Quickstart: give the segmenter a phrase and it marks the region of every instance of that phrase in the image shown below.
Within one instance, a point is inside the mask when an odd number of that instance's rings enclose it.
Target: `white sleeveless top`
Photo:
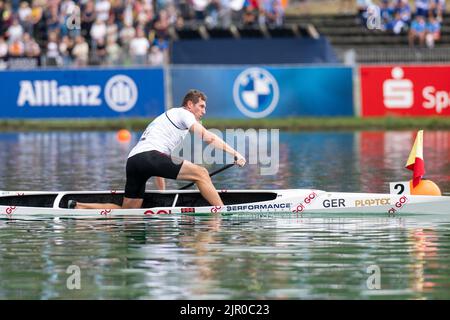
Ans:
[[[162,114],[153,120],[147,127],[136,146],[131,151],[128,156],[129,158],[139,153],[154,150],[160,151],[165,154],[170,155],[175,148],[181,143],[187,134],[190,128],[196,121],[195,116],[189,111],[181,107],[177,108],[173,108]]]

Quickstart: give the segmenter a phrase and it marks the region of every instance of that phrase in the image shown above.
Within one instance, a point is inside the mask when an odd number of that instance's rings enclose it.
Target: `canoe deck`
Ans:
[[[124,192],[92,192],[86,193],[72,192],[68,192],[62,195],[58,193],[33,194],[13,195],[8,195],[0,197],[0,206],[31,207],[54,208],[67,208],[68,200],[74,200],[78,202],[97,203],[113,203],[118,205],[122,204]],[[200,207],[209,206],[209,204],[198,191],[186,191],[174,192],[146,192],[142,208],[167,207],[172,207],[176,196],[177,196],[176,206],[183,207]],[[245,192],[221,191],[219,193],[225,205],[230,205],[246,203],[253,203],[265,201],[275,200],[278,196],[277,192]]]

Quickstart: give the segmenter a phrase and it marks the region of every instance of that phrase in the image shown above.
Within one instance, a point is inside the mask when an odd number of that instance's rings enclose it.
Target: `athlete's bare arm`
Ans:
[[[236,163],[241,167],[245,165],[246,161],[244,157],[219,137],[213,133],[209,131],[200,123],[196,122],[191,126],[189,130],[202,138],[202,140],[209,144],[211,144],[215,147],[224,151],[232,155],[237,158]]]

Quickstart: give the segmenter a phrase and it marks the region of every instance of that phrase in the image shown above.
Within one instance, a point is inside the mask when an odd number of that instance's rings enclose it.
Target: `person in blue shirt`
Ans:
[[[386,25],[386,30],[390,31],[397,35],[400,34],[401,34],[402,31],[407,29],[407,24],[402,20],[399,12],[397,11],[394,16],[394,19],[392,20],[387,24]]]
[[[426,17],[428,17],[430,8],[431,1],[435,1],[433,0],[415,0],[416,14],[416,15],[420,15]]]
[[[390,0],[382,0],[380,8],[380,16],[384,25],[388,25],[393,19],[394,15],[394,8]]]
[[[439,40],[441,35],[441,25],[439,21],[433,16],[432,15],[426,25],[426,43],[427,47],[432,48],[434,47],[435,43],[435,42]]]
[[[409,43],[410,47],[414,47],[415,39],[419,39],[419,46],[423,46],[425,42],[426,26],[425,17],[421,15],[417,15],[415,19],[411,24],[409,34]]]
[[[409,25],[409,24],[411,20],[411,13],[412,13],[410,5],[409,6],[408,0],[398,0],[398,1],[395,7],[395,11],[399,13],[400,15],[401,20],[405,23]]]

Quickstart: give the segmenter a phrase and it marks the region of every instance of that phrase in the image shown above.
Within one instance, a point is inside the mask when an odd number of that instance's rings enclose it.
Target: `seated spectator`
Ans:
[[[109,0],[97,0],[95,5],[96,17],[101,21],[105,23],[108,20],[111,7],[111,4]]]
[[[24,45],[21,38],[15,38],[9,45],[8,52],[10,57],[23,57],[24,53]]]
[[[71,37],[67,36],[64,36],[59,44],[59,52],[62,59],[62,65],[67,67],[71,65],[73,61],[72,56],[72,51],[74,44]]]
[[[220,0],[210,0],[210,1],[206,7],[206,16],[204,20],[206,25],[210,27],[214,27],[218,26],[219,20]]]
[[[24,31],[23,27],[19,24],[19,20],[16,18],[14,19],[13,20],[12,25],[8,28],[6,33],[8,37],[8,40],[10,43],[16,40],[17,39],[21,39],[23,35]]]
[[[125,9],[125,5],[123,0],[112,0],[111,2],[111,6],[110,17],[114,23],[118,26],[119,29],[121,29],[123,25],[123,17]]]
[[[437,17],[438,22],[442,22],[443,16],[443,15],[445,12],[445,7],[446,5],[445,0],[431,0],[430,11],[431,11],[430,14],[432,16]]]
[[[401,31],[407,30],[408,26],[408,24],[404,22],[402,18],[401,17],[400,12],[397,11],[394,16],[394,17],[390,22],[386,24],[385,29],[397,35],[401,34],[403,32]]]
[[[101,40],[105,40],[107,33],[107,29],[106,25],[104,21],[98,18],[97,18],[95,22],[92,26],[90,31],[91,43],[93,47],[96,47],[97,43]]]
[[[169,47],[169,43],[167,39],[160,34],[156,34],[156,37],[152,43],[152,46],[157,46],[162,52],[167,51]]]
[[[430,3],[431,0],[415,0],[416,14],[416,15],[420,15],[426,17],[430,16],[429,15]]]
[[[168,37],[168,32],[170,25],[169,18],[168,14],[166,10],[160,10],[159,14],[154,23],[154,28],[156,33],[163,36],[164,37]]]
[[[96,46],[94,53],[95,60],[95,64],[102,65],[102,64],[106,64],[107,53],[106,49],[106,45],[105,38],[102,38],[97,41]]]
[[[47,61],[47,65],[54,66],[60,66],[62,63],[61,57],[59,53],[59,47],[58,42],[59,44],[58,38],[58,34],[55,32],[51,32],[49,35],[49,39],[47,45],[47,50],[46,55]]]
[[[8,45],[3,36],[1,34],[0,36],[0,70],[4,70],[7,69],[8,65],[7,66],[8,52]]]
[[[122,18],[124,25],[127,25],[132,26],[133,24],[133,7],[134,1],[132,0],[125,0],[125,5],[123,13],[123,18]]]
[[[122,51],[115,38],[113,37],[108,37],[107,40],[107,44],[106,48],[107,56],[106,60],[108,65],[117,65],[120,63],[121,59],[121,53]]]
[[[149,57],[149,64],[153,66],[160,66],[164,64],[164,54],[162,50],[157,46],[152,46],[150,50]]]
[[[111,15],[108,20],[106,27],[106,38],[114,38],[114,41],[117,41],[119,32],[119,28],[114,19],[114,17],[115,16]]]
[[[119,34],[120,42],[124,48],[125,51],[128,52],[128,48],[131,41],[135,36],[136,32],[135,28],[130,24],[127,22],[125,22],[123,27]]]
[[[24,48],[25,54],[26,57],[35,58],[39,58],[41,51],[39,46],[35,40],[27,33],[25,33],[23,37]]]
[[[176,7],[174,3],[169,3],[166,8],[168,19],[170,25],[174,25],[176,24],[179,17],[183,18],[182,17],[182,16],[179,9]]]
[[[1,34],[0,37],[0,60],[3,60],[7,58],[8,54],[8,44],[6,43],[5,39]]]
[[[33,0],[32,4],[31,13],[31,21],[33,33],[31,33],[38,42],[42,42],[47,40],[47,35],[46,22],[44,19],[44,12],[45,0]]]
[[[395,7],[395,12],[398,12],[400,15],[400,17],[404,23],[409,24],[411,20],[411,8],[408,2],[408,0],[399,0],[396,6]]]
[[[82,37],[81,35],[76,37],[75,44],[72,51],[72,56],[73,54],[75,66],[86,66],[88,62],[89,54],[89,47],[83,36]]]
[[[0,35],[0,70],[5,70],[7,67],[8,49],[8,45],[5,40],[3,36]]]
[[[94,23],[96,19],[95,5],[93,1],[94,0],[88,0],[85,5],[86,6],[82,7],[81,14],[81,34],[86,40],[90,42],[91,41],[90,37],[90,33],[92,26]]]
[[[19,8],[18,12],[19,22],[22,26],[24,30],[24,32],[31,34],[33,30],[32,31],[31,15],[32,11],[28,2],[24,1],[22,1]]]
[[[415,39],[419,39],[419,45],[422,46],[424,45],[425,39],[426,26],[425,17],[421,15],[417,15],[415,19],[411,24],[409,34],[409,43],[410,47],[414,47]]]
[[[60,23],[60,19],[57,5],[49,5],[48,10],[45,11],[44,16],[45,14],[45,19],[47,26],[47,30],[48,34],[54,31],[58,31],[59,33]]]
[[[254,1],[250,1],[245,3],[244,6],[244,12],[242,16],[242,24],[245,26],[252,26],[256,25],[258,21],[258,17],[259,9],[256,2]]]
[[[4,14],[6,13],[4,1],[0,0],[0,35],[3,35],[5,32],[5,23]]]
[[[270,26],[281,26],[283,23],[284,14],[284,10],[282,4],[280,0],[263,0],[262,3],[261,8],[264,13],[265,19],[265,23]]]
[[[439,21],[433,16],[432,15],[429,19],[428,23],[426,25],[426,44],[428,48],[432,48],[435,46],[435,42],[439,40],[440,40],[441,34],[441,25]]]
[[[388,24],[393,20],[394,16],[394,8],[392,5],[390,0],[382,0],[380,7],[380,15],[382,24],[386,26]]]
[[[231,11],[231,19],[233,24],[241,23],[242,19],[243,11],[246,0],[231,0],[229,4]]]
[[[139,27],[136,31],[136,36],[131,40],[129,49],[129,53],[131,57],[132,61],[133,64],[138,65],[142,65],[146,64],[147,60],[147,56],[150,45],[148,40],[145,36],[144,31],[140,28]]]
[[[220,0],[219,3],[220,4],[218,13],[219,25],[224,28],[228,28],[231,26],[232,20],[232,13],[231,2],[228,0]]]
[[[209,0],[192,0],[192,4],[195,14],[195,20],[198,22],[203,22],[206,16],[206,9],[209,3]]]

